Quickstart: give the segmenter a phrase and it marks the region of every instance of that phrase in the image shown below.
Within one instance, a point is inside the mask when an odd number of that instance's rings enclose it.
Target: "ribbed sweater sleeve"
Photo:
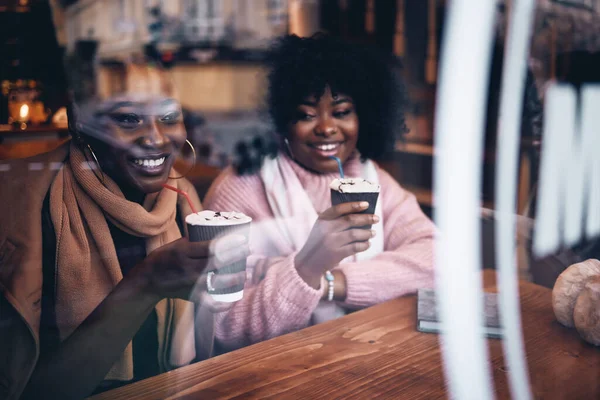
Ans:
[[[266,238],[252,238],[261,231],[253,230],[250,245],[252,254],[248,259],[248,278],[244,291],[244,297],[229,310],[216,315],[216,339],[223,348],[228,350],[237,348],[301,329],[309,325],[311,314],[318,304],[321,293],[307,285],[297,273],[294,263],[296,252],[283,257],[268,257],[263,254],[258,254],[252,243]],[[205,198],[204,205],[206,209],[242,212],[253,217],[253,225],[261,227],[261,222],[272,217],[264,192],[264,187],[258,176],[238,176],[229,168],[218,177]]]

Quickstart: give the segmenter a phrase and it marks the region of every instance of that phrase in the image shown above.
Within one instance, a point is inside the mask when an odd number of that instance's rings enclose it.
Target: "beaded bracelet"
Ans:
[[[328,292],[327,300],[329,301],[333,301],[334,295],[334,276],[330,271],[326,271],[325,274],[325,279],[327,283],[328,287]]]

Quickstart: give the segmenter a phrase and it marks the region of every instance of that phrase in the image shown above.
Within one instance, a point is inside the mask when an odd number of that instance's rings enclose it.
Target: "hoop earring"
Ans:
[[[105,184],[105,177],[103,172],[100,166],[98,159],[95,154],[90,145],[86,143],[85,145],[91,154],[94,160],[97,167],[101,174],[101,181],[104,186]],[[83,152],[87,162],[89,163],[89,161],[86,154],[85,153],[85,148]],[[94,173],[97,177],[97,175],[94,168]]]
[[[295,158],[290,146],[289,141],[287,138],[284,138],[284,142],[286,146],[287,150],[289,154],[293,161]]]
[[[186,177],[191,171],[195,166],[197,161],[197,158],[195,149],[191,142],[187,139],[185,140],[186,144],[191,148],[193,155],[193,163],[186,173],[178,177],[173,177],[169,176],[169,179],[181,179]]]

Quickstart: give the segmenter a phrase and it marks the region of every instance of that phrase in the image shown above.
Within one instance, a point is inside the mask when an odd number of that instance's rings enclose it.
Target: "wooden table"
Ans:
[[[200,399],[233,398],[309,399],[447,399],[437,335],[417,332],[415,328],[416,300],[413,295],[391,301],[338,319],[248,347],[99,395],[94,399],[163,399],[167,398]],[[551,309],[551,290],[524,281],[520,285],[525,344],[534,399],[600,399],[600,350],[583,342],[575,330],[565,328],[555,321]],[[500,340],[488,340],[497,399],[510,399]],[[495,271],[485,270],[484,277],[486,291],[493,291],[495,287]]]

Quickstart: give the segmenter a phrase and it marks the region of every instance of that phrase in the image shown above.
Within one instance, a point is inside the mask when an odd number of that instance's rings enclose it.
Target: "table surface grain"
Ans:
[[[338,319],[251,346],[99,395],[93,399],[205,399],[228,398],[293,399],[447,399],[438,341],[439,335],[416,332],[416,296],[407,296]],[[525,344],[533,395],[535,399],[600,399],[600,350],[582,341],[575,330],[566,328],[556,322],[551,309],[551,290],[526,282],[520,282],[522,316]],[[504,364],[501,340],[489,339],[488,343],[497,399],[510,399],[507,383],[507,370]],[[484,283],[486,291],[495,291],[495,271],[485,270]]]

